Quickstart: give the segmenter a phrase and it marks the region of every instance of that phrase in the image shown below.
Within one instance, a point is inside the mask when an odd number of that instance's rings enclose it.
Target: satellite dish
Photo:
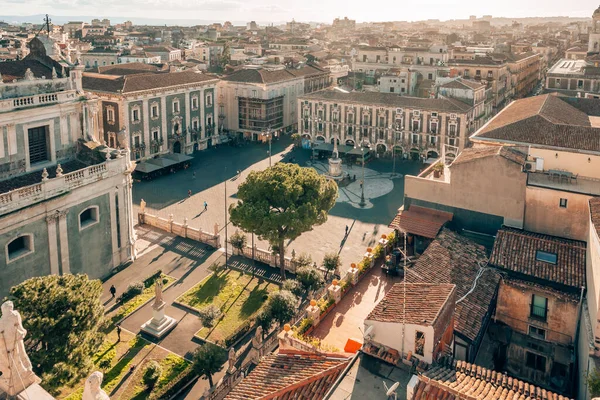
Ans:
[[[400,384],[401,383],[397,382],[390,387],[386,393],[387,396],[389,397],[393,395],[395,395],[395,391],[396,391]]]

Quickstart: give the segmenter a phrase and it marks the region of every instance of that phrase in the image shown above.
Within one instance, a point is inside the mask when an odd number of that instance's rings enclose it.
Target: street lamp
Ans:
[[[261,136],[266,137],[268,137],[269,143],[269,152],[268,150],[269,158],[269,167],[273,166],[272,165],[271,155],[272,151],[272,145],[271,147],[272,141],[272,136],[273,132],[270,126],[270,124],[266,129],[266,130],[261,133]]]
[[[361,192],[361,199],[359,205],[362,209],[366,204],[365,198],[364,196],[365,176],[365,171],[364,169],[365,165],[364,150],[364,146],[361,145],[362,161],[362,171]],[[354,148],[357,149],[356,145]]]

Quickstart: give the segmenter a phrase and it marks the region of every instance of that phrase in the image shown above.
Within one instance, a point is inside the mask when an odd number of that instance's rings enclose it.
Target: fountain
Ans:
[[[328,177],[333,179],[337,181],[344,179],[342,168],[342,160],[339,156],[338,149],[338,142],[337,137],[334,137],[334,148],[332,153],[332,157],[328,159],[329,165],[329,170]]]

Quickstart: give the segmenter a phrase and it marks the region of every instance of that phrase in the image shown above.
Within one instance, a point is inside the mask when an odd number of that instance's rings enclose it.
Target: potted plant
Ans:
[[[442,174],[443,176],[444,167],[445,166],[441,163],[438,163],[434,165],[433,170],[434,174],[434,178],[439,178]]]

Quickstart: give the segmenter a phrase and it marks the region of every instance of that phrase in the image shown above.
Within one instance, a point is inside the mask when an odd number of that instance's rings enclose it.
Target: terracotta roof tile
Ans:
[[[501,269],[511,272],[516,273],[519,278],[524,279],[528,277],[540,279],[558,289],[574,289],[579,290],[585,283],[586,244],[583,242],[509,228],[503,228],[498,231],[490,259],[489,264]],[[556,255],[556,264],[540,261],[536,259],[538,250]]]
[[[438,365],[424,372],[419,378],[419,383],[415,389],[415,394],[413,398],[422,400],[453,399],[459,398],[468,400],[485,399],[493,400],[498,399],[510,399],[529,400],[546,399],[569,400],[562,396],[504,374],[462,361],[453,361]]]
[[[450,283],[456,285],[456,295],[457,301],[454,317],[456,331],[473,341],[482,333],[481,329],[485,324],[485,320],[491,318],[488,314],[490,306],[494,299],[500,278],[499,274],[491,268],[486,269],[477,280],[477,284],[473,291],[469,293],[481,268],[486,266],[487,260],[485,248],[468,239],[444,227],[437,237],[419,258],[412,268],[408,269],[407,282],[424,283]],[[464,300],[457,302],[467,294]]]
[[[406,323],[420,325],[431,326],[436,320],[441,310],[448,301],[455,294],[455,285],[451,284],[417,283],[406,283],[406,306],[405,310],[406,318]],[[403,323],[404,291],[404,283],[396,283],[380,302],[375,307],[367,317],[366,320],[385,322]]]
[[[346,93],[335,90],[325,90],[298,97],[299,100],[334,101],[349,103],[366,104],[373,104],[388,107],[403,107],[446,112],[465,113],[473,107],[459,101],[451,101],[452,99],[421,98],[404,96],[398,96],[398,94],[392,93],[366,92],[352,92]]]
[[[588,115],[580,109],[575,107],[568,102],[557,96],[548,94],[519,100],[512,103],[491,120],[471,138],[475,141],[480,140],[497,140],[527,144],[532,144],[580,150],[600,151],[600,128],[592,128]]]
[[[591,222],[595,228],[599,237],[600,237],[600,198],[598,197],[594,197],[589,200],[589,202]]]
[[[408,210],[404,210],[399,212],[389,226],[389,227],[416,235],[433,239],[445,223],[452,220],[453,215],[447,212],[416,206],[411,206]]]
[[[296,79],[300,76],[293,75],[289,70],[285,69],[271,71],[263,69],[242,69],[236,71],[229,75],[226,76],[221,80],[234,82],[257,83],[265,84],[270,83],[276,83]]]
[[[520,165],[524,165],[527,155],[527,154],[514,147],[508,146],[485,146],[487,147],[469,148],[464,149],[453,162],[452,164],[458,164],[465,163],[483,158],[495,156],[501,156]]]
[[[242,400],[263,398],[276,399],[322,399],[349,362],[349,358],[335,358],[318,355],[272,354],[264,358],[249,375],[236,386],[225,398],[229,400]]]

